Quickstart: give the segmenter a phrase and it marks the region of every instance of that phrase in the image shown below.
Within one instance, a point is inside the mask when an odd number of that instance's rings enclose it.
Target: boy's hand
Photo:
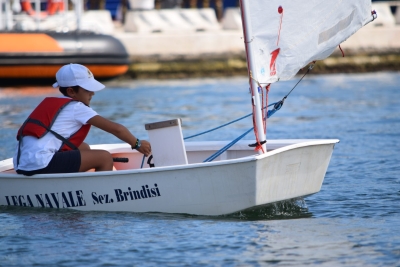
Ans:
[[[147,157],[151,154],[151,146],[149,142],[145,140],[141,140],[141,144],[140,148],[139,148],[136,150],[143,154]]]

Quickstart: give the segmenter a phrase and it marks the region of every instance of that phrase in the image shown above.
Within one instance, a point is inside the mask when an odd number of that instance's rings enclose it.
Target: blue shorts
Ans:
[[[16,170],[17,174],[22,174],[27,176],[31,176],[37,174],[61,173],[72,173],[79,172],[80,167],[81,163],[81,155],[79,150],[69,150],[71,151],[56,152],[51,160],[48,165],[48,166],[42,169],[30,171]]]

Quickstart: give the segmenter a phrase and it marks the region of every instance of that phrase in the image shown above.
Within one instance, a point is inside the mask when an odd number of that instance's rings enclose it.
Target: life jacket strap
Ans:
[[[56,132],[52,130],[45,125],[40,121],[35,119],[29,118],[29,122],[31,122],[43,127],[44,128],[48,131],[52,133],[53,135],[64,143],[72,149],[74,150],[78,150],[78,147],[77,147],[67,139],[62,136]]]

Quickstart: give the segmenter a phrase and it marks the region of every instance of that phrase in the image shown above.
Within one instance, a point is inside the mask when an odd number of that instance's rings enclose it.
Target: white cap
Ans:
[[[103,84],[94,79],[94,77],[90,70],[84,66],[79,64],[75,64],[71,63],[72,64],[65,65],[59,69],[59,70],[56,74],[56,78],[57,82],[53,84],[53,88],[62,87],[66,87],[79,86],[89,91],[95,92],[104,89],[105,87]]]

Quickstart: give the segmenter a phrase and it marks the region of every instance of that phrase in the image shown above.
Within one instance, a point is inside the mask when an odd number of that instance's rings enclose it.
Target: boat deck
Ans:
[[[114,158],[127,158],[129,162],[114,162],[114,171],[125,170],[137,170],[150,168],[147,162],[147,158],[143,158],[143,155],[135,150],[132,150],[128,144],[122,143],[120,144],[111,144],[91,145],[91,149],[103,149],[109,151]],[[229,143],[229,141],[201,141],[197,142],[185,142],[186,153],[188,161],[188,165],[197,164],[201,163],[210,156]],[[241,140],[229,149],[216,158],[213,162],[225,161],[253,156],[259,154],[252,148],[247,145],[254,143],[254,140]],[[303,143],[331,141],[333,140],[295,139],[284,139],[282,140],[268,140],[267,145],[268,152],[270,152],[280,148]],[[13,167],[12,158],[0,161],[0,174],[16,174],[16,173]],[[95,170],[90,170],[87,172],[92,172]],[[157,169],[157,163],[155,162],[156,167]]]

